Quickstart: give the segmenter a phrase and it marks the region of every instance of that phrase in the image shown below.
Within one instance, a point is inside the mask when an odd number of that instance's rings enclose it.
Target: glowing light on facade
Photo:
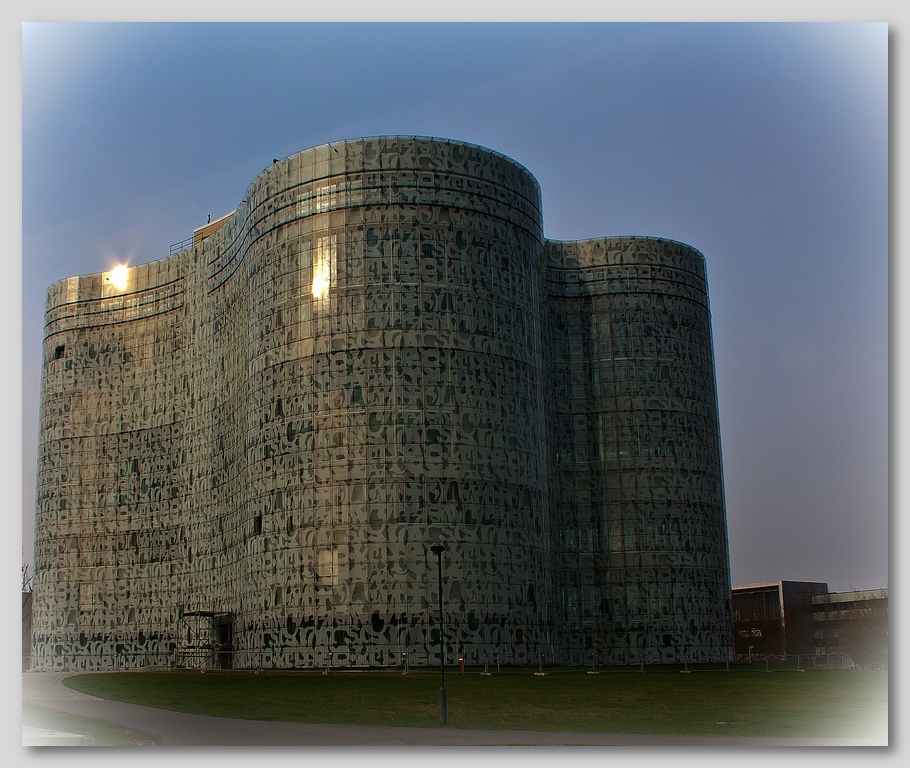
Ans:
[[[105,273],[105,280],[120,291],[125,291],[128,284],[128,267],[125,265],[117,265],[114,269],[107,273]]]
[[[324,264],[314,268],[314,273],[312,287],[312,292],[315,299],[323,299],[328,293],[330,283],[328,271],[328,265]]]

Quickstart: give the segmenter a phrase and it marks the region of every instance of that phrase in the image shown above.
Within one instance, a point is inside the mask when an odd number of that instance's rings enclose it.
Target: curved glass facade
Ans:
[[[608,238],[575,242],[548,242],[552,387],[552,489],[561,541],[568,648],[583,647],[617,663],[709,660],[730,642],[730,590],[727,536],[710,317],[704,257],[688,245],[657,238]]]
[[[159,262],[55,282],[47,299],[37,510],[33,665],[42,669],[188,664],[242,667],[376,666],[438,662],[437,563],[428,546],[439,539],[446,543],[443,586],[448,654],[470,661],[581,663],[597,653],[600,663],[721,658],[731,646],[728,561],[710,323],[703,256],[688,246],[656,238],[612,238],[566,244],[543,239],[539,185],[527,170],[502,154],[460,142],[414,137],[382,137],[330,143],[276,162],[253,181],[236,212],[197,233],[193,245]]]

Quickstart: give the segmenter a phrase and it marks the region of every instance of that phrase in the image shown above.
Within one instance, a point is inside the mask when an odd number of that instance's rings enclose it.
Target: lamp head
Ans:
[[[435,555],[440,556],[445,550],[445,546],[440,542],[432,544],[430,548]]]

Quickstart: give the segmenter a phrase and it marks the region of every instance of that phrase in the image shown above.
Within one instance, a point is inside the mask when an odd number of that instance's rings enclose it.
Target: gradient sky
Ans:
[[[884,24],[355,24],[25,24],[22,33],[22,540],[27,557],[32,549],[43,311],[46,288],[60,278],[159,259],[200,224],[234,210],[254,176],[275,159],[330,140],[385,134],[426,135],[464,140],[500,151],[526,166],[542,184],[545,235],[559,240],[638,233],[682,240],[706,255],[712,308],[733,584],[784,579],[826,581],[834,591],[888,586],[888,27]]]

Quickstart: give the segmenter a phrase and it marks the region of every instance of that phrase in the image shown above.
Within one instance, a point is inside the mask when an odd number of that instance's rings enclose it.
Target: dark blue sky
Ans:
[[[194,228],[235,208],[253,177],[275,159],[329,140],[390,133],[456,138],[490,147],[524,164],[541,181],[546,236],[567,239],[619,234],[646,234],[683,240],[706,254],[713,315],[733,583],[788,579],[827,581],[834,590],[888,585],[888,32],[885,24],[349,24],[26,24],[22,33],[22,228],[23,548],[31,551],[43,309],[46,287],[58,278],[161,258]]]

